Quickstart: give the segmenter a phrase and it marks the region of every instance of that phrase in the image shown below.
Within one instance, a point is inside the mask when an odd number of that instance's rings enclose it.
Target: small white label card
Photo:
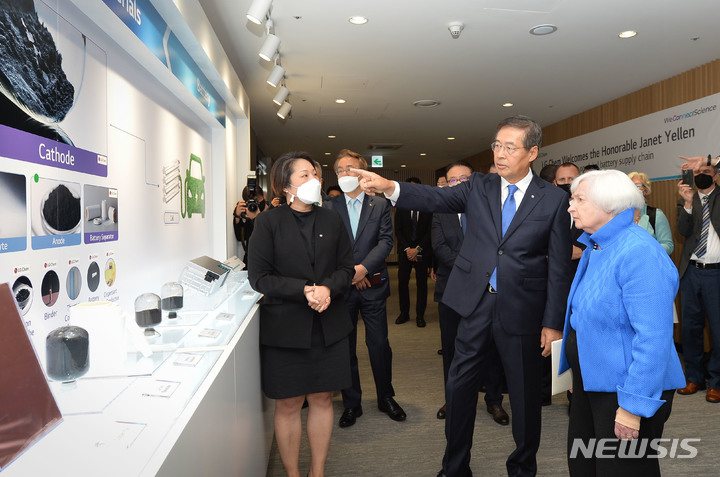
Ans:
[[[202,354],[192,353],[178,353],[175,357],[173,364],[181,366],[188,366],[193,367],[197,365],[201,360],[203,356]]]
[[[235,317],[235,315],[234,314],[226,313],[219,313],[216,318],[217,320],[222,321],[232,321]]]
[[[179,382],[164,380],[154,380],[149,383],[146,392],[143,393],[143,396],[156,397],[162,397],[169,398],[176,391],[180,384]]]
[[[200,337],[217,338],[221,335],[222,331],[220,330],[205,328],[197,335]]]

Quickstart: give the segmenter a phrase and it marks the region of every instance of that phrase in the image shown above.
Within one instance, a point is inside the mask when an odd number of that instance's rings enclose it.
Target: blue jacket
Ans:
[[[564,334],[566,338],[571,325],[576,331],[579,357],[585,391],[606,392],[617,392],[619,406],[633,414],[650,418],[665,401],[660,399],[662,391],[685,386],[685,378],[673,341],[673,301],[678,289],[678,271],[661,245],[643,229],[633,223],[634,209],[628,209],[619,214],[593,234],[583,233],[579,240],[587,246],[581,258],[568,300]],[[560,359],[560,373],[569,368],[564,347]]]

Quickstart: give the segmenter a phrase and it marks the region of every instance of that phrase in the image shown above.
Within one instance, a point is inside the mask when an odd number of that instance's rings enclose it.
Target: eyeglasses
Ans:
[[[349,170],[345,170],[341,168],[340,168],[335,171],[335,172],[337,176],[344,174],[351,172]]]
[[[496,141],[492,143],[491,142],[490,147],[493,152],[498,153],[504,148],[504,149],[508,155],[512,155],[519,149],[526,149],[521,146],[519,147],[503,145],[498,141]]]
[[[459,183],[468,181],[470,177],[466,176],[461,176],[458,178],[453,178],[448,181],[449,184],[453,186]]]

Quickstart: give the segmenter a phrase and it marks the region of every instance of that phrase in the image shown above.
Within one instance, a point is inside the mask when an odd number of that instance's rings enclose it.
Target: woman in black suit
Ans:
[[[289,206],[279,207],[258,215],[249,245],[248,271],[250,283],[255,290],[263,294],[260,310],[260,329],[262,386],[266,396],[276,400],[274,423],[278,448],[288,477],[299,477],[299,451],[302,432],[301,409],[306,398],[308,403],[307,431],[311,453],[310,477],[323,477],[334,420],[332,401],[333,391],[350,387],[351,379],[347,336],[353,328],[343,296],[350,285],[355,270],[350,242],[340,217],[336,212],[315,206],[320,199],[321,187],[311,158],[307,153],[295,152],[282,155],[274,163],[271,172],[271,184],[275,195],[285,195]]]

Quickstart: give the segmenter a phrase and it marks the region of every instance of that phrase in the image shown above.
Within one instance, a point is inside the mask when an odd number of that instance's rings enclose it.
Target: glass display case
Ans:
[[[147,338],[151,353],[137,351],[127,352],[124,375],[88,378],[78,377],[74,386],[69,387],[61,382],[50,381],[50,387],[64,420],[5,469],[3,476],[41,475],[50,472],[62,475],[161,475],[160,469],[177,465],[173,460],[185,458],[186,453],[173,453],[179,441],[202,446],[194,432],[184,431],[204,408],[217,410],[216,393],[225,393],[220,402],[237,402],[236,385],[243,382],[253,403],[247,416],[236,416],[234,412],[218,416],[217,426],[227,426],[227,430],[217,429],[222,436],[243,431],[234,419],[241,419],[246,423],[255,420],[258,427],[247,432],[263,433],[258,344],[257,303],[260,295],[251,289],[245,280],[217,292],[217,296],[197,304],[191,294],[185,294],[183,303],[193,310],[178,309],[178,318],[157,325],[158,335]],[[155,307],[155,300],[143,296],[140,305]],[[248,356],[240,363],[235,356],[244,353]],[[127,313],[128,319],[134,327],[133,314]],[[228,453],[229,462],[234,458]]]

